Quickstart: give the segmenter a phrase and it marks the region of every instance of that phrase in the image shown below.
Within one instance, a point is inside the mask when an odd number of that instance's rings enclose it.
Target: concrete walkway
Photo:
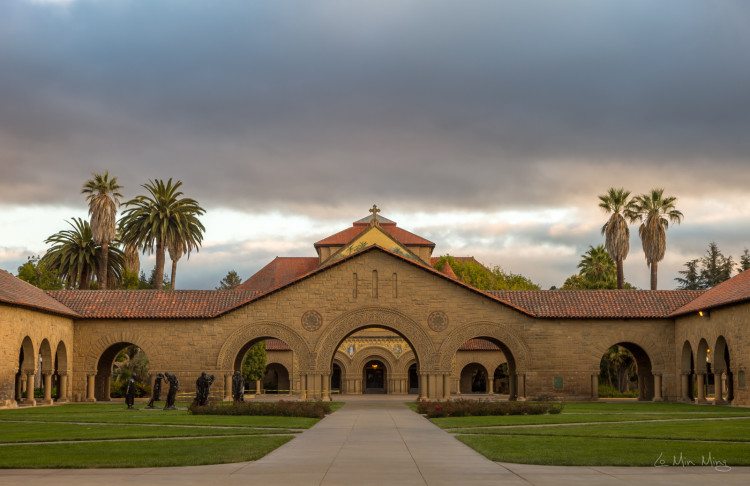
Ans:
[[[560,467],[500,464],[488,460],[407,408],[401,400],[349,400],[346,406],[296,438],[258,461],[245,463],[178,468],[63,470],[0,470],[0,484],[112,485],[127,484],[154,485],[371,485],[497,485],[622,484],[743,485],[750,484],[750,468],[736,468],[723,474],[710,468],[664,468]]]

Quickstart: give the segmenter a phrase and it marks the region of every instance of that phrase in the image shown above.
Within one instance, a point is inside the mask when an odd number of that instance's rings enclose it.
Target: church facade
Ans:
[[[0,270],[0,406],[32,405],[37,402],[109,400],[114,356],[128,345],[138,345],[148,357],[150,373],[175,372],[183,390],[189,393],[202,370],[218,376],[211,393],[230,400],[232,372],[240,368],[243,357],[255,342],[266,341],[270,366],[260,387],[306,399],[331,399],[331,395],[369,393],[413,394],[422,399],[447,399],[465,393],[486,393],[519,400],[551,395],[570,400],[597,399],[601,357],[612,345],[620,345],[631,351],[637,363],[639,399],[648,400],[693,401],[750,405],[745,373],[750,363],[750,340],[746,331],[750,316],[750,272],[743,273],[706,292],[684,291],[481,291],[460,280],[449,266],[436,270],[432,242],[399,227],[373,210],[372,215],[315,244],[316,257],[278,257],[233,291],[67,291],[43,292]],[[44,397],[33,397],[41,381]]]

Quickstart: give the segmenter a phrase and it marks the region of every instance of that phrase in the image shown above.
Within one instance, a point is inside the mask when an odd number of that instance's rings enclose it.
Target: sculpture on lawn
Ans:
[[[165,378],[163,373],[158,373],[156,376],[153,389],[152,391],[152,395],[146,407],[147,408],[151,409],[155,408],[154,405],[155,402],[160,401],[160,399],[162,384],[163,379]]]
[[[196,395],[195,399],[193,403],[198,406],[203,406],[207,405],[210,392],[210,387],[215,379],[214,375],[208,375],[203,371],[196,381]]]
[[[125,398],[125,402],[129,410],[133,408],[136,391],[136,384],[134,378],[129,378],[126,385]]]
[[[240,371],[235,371],[232,380],[232,396],[234,402],[244,402],[245,381]]]
[[[169,388],[168,391],[165,405],[164,410],[176,410],[175,404],[176,396],[177,392],[179,388],[179,381],[175,375],[170,373],[165,373],[166,380],[169,384]]]

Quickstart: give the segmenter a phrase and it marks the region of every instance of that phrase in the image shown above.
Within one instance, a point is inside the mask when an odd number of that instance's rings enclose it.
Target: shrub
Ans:
[[[113,398],[121,398],[125,397],[125,393],[127,385],[127,382],[123,380],[115,380],[112,385],[110,396]],[[142,382],[136,382],[136,392],[135,396],[139,398],[148,397],[151,395],[151,389],[150,384],[140,383]]]
[[[601,398],[637,398],[639,394],[638,390],[628,390],[621,392],[615,387],[605,384],[600,383],[598,390],[598,396]]]
[[[192,414],[199,415],[236,415],[259,416],[275,416],[321,418],[333,411],[330,403],[318,401],[313,402],[307,401],[282,401],[274,402],[241,402],[237,403],[221,402],[211,402],[207,405],[202,407],[194,405],[189,406],[189,410]]]
[[[550,401],[540,402],[506,402],[458,399],[444,402],[434,401],[419,402],[417,406],[417,412],[425,415],[429,418],[475,416],[527,415],[558,414],[563,410],[563,403]]]

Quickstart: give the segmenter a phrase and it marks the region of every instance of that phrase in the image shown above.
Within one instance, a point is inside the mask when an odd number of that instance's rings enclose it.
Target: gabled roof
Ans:
[[[344,246],[340,248],[323,262],[324,265],[328,265],[334,261],[343,257],[360,251],[369,246],[379,246],[390,252],[415,259],[420,260],[420,258],[405,246],[398,242],[379,226],[368,226],[364,231]]]
[[[319,266],[319,258],[315,257],[277,257],[236,288],[238,290],[251,290],[263,292],[290,282],[305,274],[310,272]]]
[[[210,318],[237,307],[253,298],[258,292],[243,290],[178,290],[174,291],[156,290],[64,290],[49,292],[49,295],[77,312],[81,317],[89,319],[144,319],[148,318],[162,319]]]
[[[684,305],[673,312],[671,316],[678,316],[723,306],[750,300],[750,270],[747,270],[730,279],[725,281],[706,291],[701,295],[692,301]]]
[[[428,240],[399,227],[394,224],[382,224],[381,229],[401,244],[407,246],[424,246],[435,247],[434,243]],[[369,225],[361,225],[357,224],[353,226],[321,240],[313,244],[316,248],[322,246],[342,246],[347,244],[367,229]]]
[[[672,290],[530,290],[528,291],[488,291],[488,293],[509,304],[524,309],[530,314],[538,318],[614,319],[667,318],[677,309],[700,296],[703,291]]]
[[[42,290],[16,277],[4,270],[0,270],[0,302],[8,304],[68,317],[77,317],[76,313],[72,310],[48,295]]]

